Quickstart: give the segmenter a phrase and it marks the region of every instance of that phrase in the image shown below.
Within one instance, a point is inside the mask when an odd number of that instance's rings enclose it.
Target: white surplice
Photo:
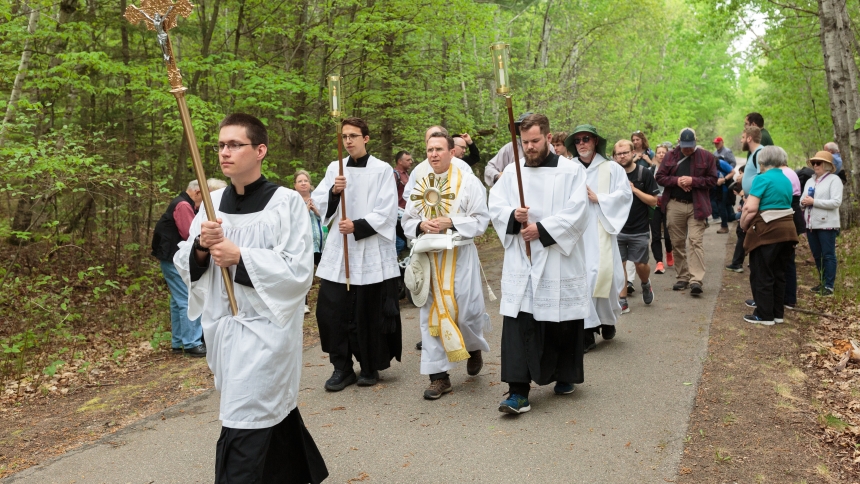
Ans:
[[[489,351],[489,347],[484,337],[484,328],[488,325],[489,317],[486,313],[478,252],[474,243],[457,247],[456,271],[454,281],[454,294],[458,310],[457,324],[463,338],[467,351]],[[453,169],[461,171],[461,186],[458,193],[459,204],[455,213],[449,214],[455,229],[463,239],[472,239],[481,235],[485,232],[489,222],[489,214],[486,201],[486,190],[467,165],[467,170],[462,170],[455,164]],[[449,361],[444,347],[438,338],[430,335],[428,325],[430,310],[434,300],[430,296],[424,306],[420,308],[420,323],[422,338],[422,345],[420,373],[426,375],[448,371],[457,364]],[[413,201],[407,201],[406,209],[401,221],[405,235],[412,240],[416,238],[418,225],[425,220]]]
[[[215,213],[221,218],[225,237],[240,247],[242,261],[254,288],[234,283],[239,315],[232,316],[220,268],[210,259],[209,266],[198,281],[191,282],[190,260],[194,238],[200,234],[201,223],[207,219],[202,207],[190,226],[188,241],[180,243],[173,262],[189,289],[188,316],[193,320],[200,316],[207,347],[207,362],[214,375],[216,389],[221,393],[219,417],[226,428],[257,429],[271,427],[281,422],[296,406],[301,371],[304,307],[304,299],[312,283],[313,269],[313,245],[306,205],[300,195],[292,190],[280,186],[262,211],[245,214]],[[219,207],[225,188],[211,193],[214,207]],[[228,270],[234,279],[237,265]]]
[[[596,154],[586,171],[588,187],[598,196],[599,203],[587,202],[590,214],[588,228],[584,236],[590,287],[593,292],[596,285],[601,264],[598,221],[611,238],[612,270],[611,285],[608,298],[602,297],[593,297],[591,312],[585,323],[585,328],[593,328],[602,324],[614,326],[621,311],[619,297],[620,291],[625,286],[626,277],[617,242],[617,236],[625,224],[629,213],[633,198],[632,190],[625,170],[617,163]],[[610,176],[608,193],[599,193],[599,176],[600,166],[605,163],[609,165]],[[577,157],[574,162],[582,166]]]
[[[351,220],[364,219],[377,232],[373,235],[356,241],[354,234],[348,234],[350,284],[369,285],[400,276],[395,245],[395,230],[398,209],[396,184],[391,166],[371,155],[365,167],[347,167],[344,159],[344,175],[347,181],[346,191],[346,216]],[[317,276],[328,281],[346,283],[343,252],[343,235],[339,230],[341,208],[340,203],[330,217],[325,217],[329,207],[329,193],[339,172],[339,161],[333,161],[328,167],[324,178],[312,194],[312,199],[324,217],[322,223],[327,226],[334,219],[317,270]]]
[[[494,227],[501,240],[505,250],[501,288],[502,292],[500,311],[503,316],[516,317],[519,312],[531,313],[535,320],[551,322],[569,321],[588,318],[591,310],[591,300],[586,268],[586,251],[581,240],[588,225],[586,178],[583,166],[560,156],[557,167],[527,167],[520,160],[525,203],[529,208],[529,223],[539,222],[556,243],[545,248],[539,240],[531,241],[531,263],[526,256],[524,240],[520,234],[512,235],[506,233],[513,211],[520,206],[515,168],[513,164],[506,166],[502,176],[489,192],[489,210]]]
[[[415,186],[417,179],[421,178],[432,171],[429,161],[426,159],[414,167],[409,176],[408,183],[404,186],[403,199],[407,201],[407,205],[411,203],[409,198]],[[474,175],[472,168],[467,163],[461,159],[453,156],[451,163],[464,173]]]

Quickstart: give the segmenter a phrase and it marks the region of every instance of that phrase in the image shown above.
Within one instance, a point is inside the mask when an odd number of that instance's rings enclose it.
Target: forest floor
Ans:
[[[676,483],[762,482],[797,483],[860,482],[858,439],[860,432],[860,365],[854,362],[840,363],[851,340],[860,339],[856,298],[849,296],[856,283],[860,285],[860,254],[857,233],[842,236],[839,249],[840,277],[836,298],[815,298],[807,289],[814,284],[814,267],[804,262],[810,255],[804,242],[798,248],[799,308],[828,316],[788,311],[785,324],[768,327],[749,325],[741,317],[751,311],[742,302],[749,297],[748,274],[725,273],[710,328],[708,353],[690,421]],[[97,382],[77,381],[60,383],[68,373],[58,374],[57,383],[65,386],[66,393],[50,392],[34,398],[0,400],[0,479],[105,436],[207,390],[212,386],[211,374],[204,360],[175,355],[143,345],[130,351],[126,365],[97,375]],[[306,316],[305,346],[318,342],[314,313]],[[735,238],[730,234],[726,249],[729,257]],[[312,289],[308,303],[314,308],[317,293]]]
[[[750,296],[748,267],[743,274],[726,272],[711,324],[708,353],[691,418],[677,483],[713,483],[736,482],[765,483],[860,483],[860,446],[857,442],[860,435],[860,365],[851,361],[843,370],[835,370],[853,339],[860,337],[859,311],[852,289],[857,282],[860,252],[856,246],[856,230],[843,236],[839,246],[840,278],[835,298],[819,298],[808,290],[817,283],[817,274],[804,238],[797,248],[798,279],[798,311],[786,311],[785,323],[768,327],[746,323],[742,317],[753,312],[744,303]],[[733,231],[728,240],[726,265],[730,260],[736,238]]]

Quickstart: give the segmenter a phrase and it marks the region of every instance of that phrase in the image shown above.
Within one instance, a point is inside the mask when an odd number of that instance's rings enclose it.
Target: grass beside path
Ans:
[[[839,271],[836,295],[831,298],[816,297],[808,289],[818,282],[815,267],[804,262],[811,256],[804,240],[797,249],[799,282],[798,307],[814,312],[833,314],[834,319],[795,311],[786,311],[786,323],[769,327],[747,323],[741,318],[752,311],[743,304],[750,296],[748,267],[743,274],[727,273],[717,303],[711,328],[708,355],[690,423],[677,483],[697,483],[749,482],[756,483],[804,483],[857,482],[860,478],[858,435],[860,431],[860,363],[849,362],[843,371],[834,371],[851,339],[860,341],[855,285],[860,285],[860,248],[856,242],[860,229],[842,233],[838,243]],[[727,242],[727,264],[736,238],[732,234]]]

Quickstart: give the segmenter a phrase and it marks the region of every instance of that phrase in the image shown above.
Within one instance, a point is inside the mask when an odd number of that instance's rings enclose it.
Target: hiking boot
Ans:
[[[616,329],[614,325],[601,325],[601,335],[604,340],[609,340],[613,339],[616,334]]]
[[[572,394],[575,390],[575,384],[558,381],[554,387],[554,393],[557,395],[563,395]]]
[[[725,266],[726,270],[738,273],[743,273],[744,271],[742,266],[730,264],[730,265]]]
[[[674,264],[674,259],[672,251],[670,251],[666,253],[666,262],[667,266],[672,267]]]
[[[627,284],[627,295],[630,295],[634,293],[635,292],[635,288],[632,282],[628,281]]]
[[[446,377],[432,381],[427,389],[423,393],[424,398],[430,400],[435,400],[440,398],[443,394],[451,392],[453,388],[450,382],[450,378]]]
[[[583,341],[584,353],[586,353],[595,348],[596,348],[595,333],[592,329],[585,329]]]
[[[480,349],[475,351],[469,352],[470,357],[467,362],[467,373],[471,376],[475,376],[479,374],[483,366],[482,353]]]
[[[621,307],[621,313],[624,314],[629,313],[630,311],[627,299],[625,298],[619,298],[620,303]]]
[[[357,379],[356,375],[352,369],[348,371],[338,370],[336,368],[333,372],[331,377],[326,381],[324,386],[326,390],[333,392],[341,391],[348,386],[356,383]]]
[[[502,401],[499,405],[499,411],[508,414],[516,415],[530,411],[530,405],[527,397],[516,394],[511,394],[508,399]]]
[[[648,283],[642,283],[641,285],[643,294],[642,295],[643,301],[646,305],[650,305],[653,301],[654,295],[651,283],[650,284],[650,280]]]
[[[664,262],[657,262],[655,270],[655,274],[663,274],[665,273],[665,269],[663,263]]]
[[[756,306],[756,304],[754,299],[749,299],[745,300],[746,307],[755,308]]]
[[[379,377],[378,371],[366,372],[362,370],[359,375],[357,381],[358,386],[366,387],[376,385]]]
[[[745,321],[754,324],[759,324],[769,326],[776,324],[774,321],[767,321],[762,319],[756,315],[745,315],[744,318]]]
[[[810,288],[810,291],[814,293],[819,293],[821,290],[822,285],[817,285]]]
[[[681,291],[685,290],[689,288],[689,282],[680,280],[673,285],[672,289],[675,291]]]
[[[183,351],[184,354],[189,356],[198,358],[205,357],[207,353],[207,349],[204,343],[195,347],[191,348],[185,348]],[[832,290],[831,293],[832,295]]]
[[[722,228],[718,229],[716,233],[719,234],[727,234],[729,231],[728,227],[720,227]]]
[[[703,289],[701,284],[697,283],[692,283],[690,286],[690,294],[694,296],[698,296],[702,294],[703,293]]]
[[[820,290],[817,294],[819,296],[824,297],[828,297],[833,296],[834,292],[835,291],[831,288],[825,287],[824,288]]]

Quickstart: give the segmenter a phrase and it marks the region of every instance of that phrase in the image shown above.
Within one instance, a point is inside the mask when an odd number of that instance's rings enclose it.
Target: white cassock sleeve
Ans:
[[[508,234],[507,231],[508,224],[514,211],[519,205],[518,199],[513,199],[518,195],[518,190],[514,183],[516,183],[516,176],[501,176],[498,181],[490,190],[488,203],[489,213],[495,230],[501,241],[504,248],[506,249],[513,243],[515,239],[521,237],[519,234]]]
[[[313,245],[306,205],[298,194],[291,192],[289,197],[282,203],[286,206],[278,207],[279,211],[281,232],[275,235],[274,245],[271,249],[241,247],[241,256],[248,274],[253,284],[253,289],[243,287],[243,290],[254,290],[277,318],[276,324],[284,326],[297,306],[304,303],[305,296],[310,288],[313,277]]]
[[[611,168],[610,189],[609,193],[603,194],[598,193],[598,213],[599,219],[603,226],[604,230],[611,235],[618,235],[625,224],[629,214],[633,199],[633,195],[627,175],[624,169],[614,161],[608,161],[605,163],[611,163]]]
[[[464,174],[464,181],[469,180],[460,190],[466,190],[458,213],[450,216],[455,229],[463,238],[473,238],[478,237],[485,232],[490,220],[486,199],[486,191],[477,178],[472,175]]]
[[[570,196],[566,202],[562,210],[550,216],[542,218],[540,224],[548,234],[557,242],[549,246],[549,250],[556,250],[569,257],[574,247],[578,243],[589,224],[588,203],[585,173],[583,169],[579,176],[574,177],[570,192]]]
[[[401,219],[401,223],[405,236],[409,239],[413,239],[417,238],[417,228],[423,220],[414,203],[410,201],[407,204]]]
[[[334,162],[328,167],[324,178],[314,190],[311,195],[312,200],[317,207],[322,217],[322,225],[328,225],[337,213],[335,210],[330,217],[326,217],[329,206],[329,197],[331,189],[334,185],[335,177],[338,176],[338,170]]]

